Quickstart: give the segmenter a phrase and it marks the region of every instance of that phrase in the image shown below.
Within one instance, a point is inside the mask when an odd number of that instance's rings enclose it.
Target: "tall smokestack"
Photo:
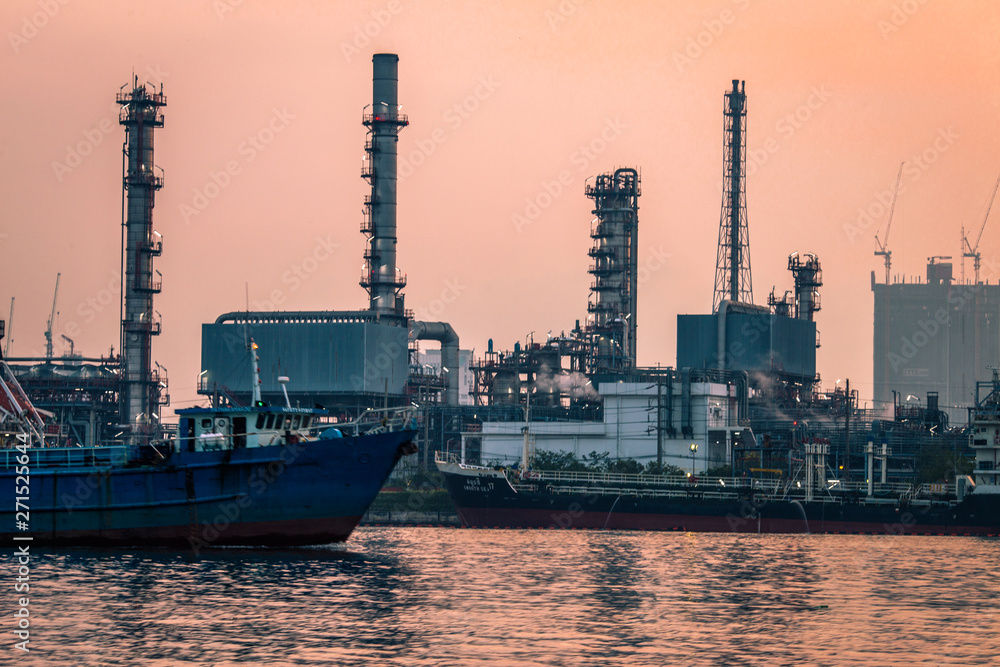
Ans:
[[[153,296],[161,290],[161,279],[154,277],[153,258],[161,254],[162,247],[159,235],[151,228],[155,194],[163,185],[162,171],[154,166],[154,130],[163,127],[164,119],[161,110],[166,104],[166,97],[147,84],[140,84],[134,77],[131,92],[119,92],[115,101],[121,106],[119,120],[126,130],[123,186],[128,197],[123,222],[123,286],[124,302],[121,326],[122,381],[120,413],[121,424],[130,428],[134,441],[152,438],[159,418],[161,379],[152,369],[151,338],[160,333],[160,322],[154,318]]]
[[[373,98],[371,106],[365,110],[363,121],[369,132],[365,147],[366,158],[361,175],[371,183],[371,194],[365,199],[365,217],[361,230],[368,238],[363,276],[360,283],[369,293],[371,310],[382,313],[403,315],[403,298],[399,291],[405,286],[405,276],[398,271],[396,264],[397,147],[399,130],[409,124],[406,116],[399,113],[398,94],[398,56],[394,54],[374,54],[373,59]]]

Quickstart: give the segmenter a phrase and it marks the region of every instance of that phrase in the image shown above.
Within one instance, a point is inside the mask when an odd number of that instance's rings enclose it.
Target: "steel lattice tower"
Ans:
[[[721,302],[725,300],[752,304],[752,284],[746,202],[745,173],[746,163],[746,106],[745,83],[734,79],[732,90],[725,93],[724,117],[725,123],[723,198],[721,212],[713,306],[713,311],[717,310]]]
[[[154,165],[154,130],[163,127],[164,118],[160,109],[166,105],[166,96],[146,84],[141,84],[134,78],[131,91],[118,93],[116,101],[121,106],[119,120],[126,130],[123,172],[123,186],[127,195],[123,224],[123,282],[124,308],[121,321],[122,385],[120,396],[120,424],[128,428],[133,439],[144,440],[153,437],[158,427],[162,388],[166,387],[166,379],[152,369],[151,338],[160,333],[160,321],[154,317],[153,296],[161,291],[162,282],[153,268],[153,258],[162,254],[161,237],[151,228],[155,194],[163,185],[162,171]]]

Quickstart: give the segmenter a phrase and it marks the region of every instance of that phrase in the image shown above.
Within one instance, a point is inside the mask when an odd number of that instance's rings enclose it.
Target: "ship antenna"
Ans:
[[[257,353],[258,346],[252,337],[249,340],[249,346],[251,354],[252,374],[252,398],[254,407],[258,407],[262,405],[260,386],[261,382],[259,375],[259,357]]]

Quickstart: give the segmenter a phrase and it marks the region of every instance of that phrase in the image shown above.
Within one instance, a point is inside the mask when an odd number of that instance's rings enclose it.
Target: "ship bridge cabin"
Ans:
[[[1000,372],[993,368],[993,377],[991,382],[976,382],[976,406],[970,409],[971,435],[971,446],[976,456],[975,467],[973,473],[976,493],[987,493],[1000,494]]]
[[[326,409],[278,407],[262,406],[264,407],[185,408],[176,411],[180,418],[178,427],[177,446],[180,451],[203,451],[224,450],[283,445],[309,439],[311,433],[322,426],[320,418],[329,415]],[[343,437],[336,428],[328,428],[323,433],[323,437]]]

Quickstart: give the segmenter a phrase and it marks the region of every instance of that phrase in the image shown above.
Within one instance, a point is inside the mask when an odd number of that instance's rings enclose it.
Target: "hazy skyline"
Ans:
[[[11,356],[42,356],[56,273],[62,272],[53,340],[60,355],[68,335],[83,356],[97,356],[118,345],[122,130],[114,95],[133,75],[164,88],[166,126],[156,134],[156,162],[166,173],[154,213],[154,226],[164,237],[162,293],[154,300],[164,331],[153,343],[153,358],[168,370],[173,407],[191,406],[200,365],[200,326],[227,311],[250,309],[309,310],[361,308],[368,301],[359,281],[365,242],[359,231],[367,183],[359,176],[365,136],[361,110],[371,99],[372,53],[399,54],[399,98],[411,124],[400,133],[399,266],[407,275],[406,304],[422,319],[451,322],[466,349],[509,348],[533,331],[542,340],[587,318],[590,204],[583,194],[585,179],[624,165],[640,168],[638,359],[642,365],[675,365],[676,315],[711,312],[721,197],[724,93],[735,79],[745,80],[748,100],[748,214],[755,303],[792,287],[786,259],[791,252],[816,252],[823,266],[817,361],[824,388],[848,377],[865,404],[872,396],[872,274],[885,275],[874,241],[901,162],[906,161],[889,242],[895,275],[922,276],[928,256],[952,256],[960,278],[960,228],[975,240],[1000,169],[997,132],[1000,6],[989,2],[858,2],[806,3],[735,0],[685,3],[541,2],[263,2],[232,0],[161,3],[12,0],[0,7],[3,99],[0,156],[3,164],[0,317],[7,320],[11,296],[16,298]],[[984,280],[1000,280],[1000,222],[991,219],[981,241]]]

